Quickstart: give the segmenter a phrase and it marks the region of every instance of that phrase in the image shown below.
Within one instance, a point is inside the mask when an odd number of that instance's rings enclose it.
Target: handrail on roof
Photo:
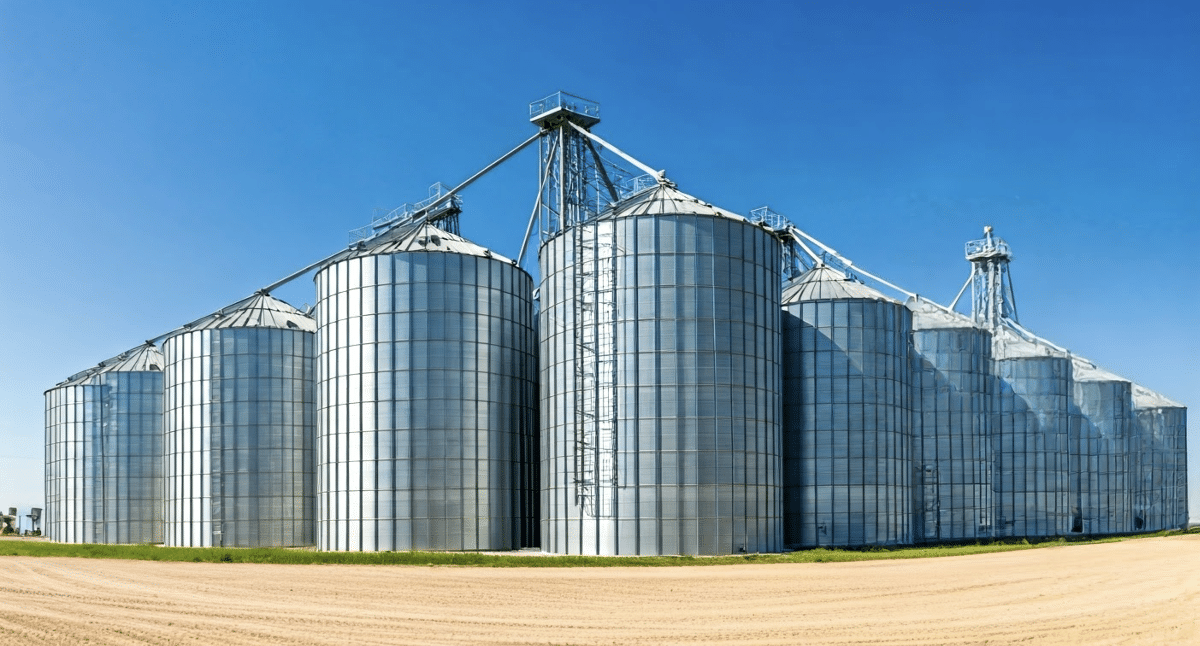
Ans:
[[[530,118],[533,119],[556,108],[564,108],[572,112],[596,118],[600,118],[600,107],[599,103],[562,91],[558,91],[542,99],[530,103]]]

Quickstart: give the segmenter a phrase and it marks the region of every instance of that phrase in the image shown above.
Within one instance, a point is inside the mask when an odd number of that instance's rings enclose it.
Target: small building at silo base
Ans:
[[[990,538],[993,534],[992,401],[991,351],[992,337],[990,331],[970,318],[918,298],[910,298],[905,304],[913,313],[913,380],[914,538],[916,542],[951,541]]]
[[[782,547],[779,315],[780,244],[770,231],[662,183],[585,221],[571,225],[544,241],[540,249],[541,480],[542,550],[562,554],[621,555],[710,555],[746,552],[778,552]]]
[[[454,550],[512,550],[534,542],[537,372],[532,278],[510,260],[432,224],[408,222],[377,235],[320,269],[315,277],[317,291],[318,351],[318,547],[330,551]]]
[[[311,318],[289,305],[262,292],[193,323],[168,337],[163,344],[165,360],[165,544],[169,546],[210,547],[254,547],[305,546],[314,544],[315,510],[315,443],[313,403],[313,338],[316,325]]]
[[[795,547],[908,544],[913,541],[913,480],[911,412],[911,371],[909,354],[912,314],[903,305],[827,266],[816,266],[787,284],[783,292],[784,328],[784,459],[785,541]]]
[[[68,543],[157,543],[163,540],[162,502],[163,472],[162,456],[163,356],[155,346],[146,344],[79,374],[46,391],[46,463],[44,533],[52,541]]]

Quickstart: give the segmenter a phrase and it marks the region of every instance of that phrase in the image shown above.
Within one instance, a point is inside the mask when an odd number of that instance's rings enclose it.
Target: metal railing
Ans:
[[[530,104],[530,118],[533,119],[556,108],[564,108],[575,113],[596,118],[600,118],[600,104],[565,92],[560,91]]]
[[[385,227],[394,222],[409,218],[425,209],[450,192],[450,188],[440,182],[436,182],[429,187],[429,197],[415,203],[405,203],[381,215],[377,212],[373,214],[371,224],[351,230],[349,234],[349,243],[352,245],[360,241],[369,239]],[[452,208],[461,210],[461,198],[455,196],[438,207],[434,214]]]
[[[991,238],[970,241],[965,244],[965,253],[968,258],[977,255],[1006,256],[1012,256],[1008,244],[1002,239],[993,237]]]
[[[750,210],[750,222],[754,224],[764,224],[769,228],[775,231],[783,230],[792,223],[785,216],[773,211],[768,205]]]

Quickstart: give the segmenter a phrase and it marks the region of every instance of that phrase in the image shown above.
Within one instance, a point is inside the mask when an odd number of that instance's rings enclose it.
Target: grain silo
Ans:
[[[505,550],[521,548],[522,484],[531,488],[532,440],[535,436],[536,361],[531,277],[511,261],[431,224],[406,222],[370,238],[322,268],[316,275],[318,335],[318,546],[324,550]]]
[[[1133,385],[1134,428],[1131,453],[1134,459],[1133,512],[1134,530],[1139,531],[1153,531],[1186,527],[1188,522],[1186,453],[1187,413],[1186,407],[1141,386]]]
[[[55,541],[71,543],[159,543],[163,536],[162,501],[163,473],[162,457],[163,357],[159,350],[149,343],[78,374],[46,391],[46,467],[44,528],[46,536]]]
[[[1132,417],[1132,383],[1079,357],[1072,357],[1073,402],[1075,414],[1070,436],[1070,473],[1072,497],[1071,532],[1086,534],[1113,534],[1133,531],[1133,526],[1130,466],[1133,462],[1130,456]]]
[[[913,313],[913,432],[915,541],[962,540],[992,537],[991,383],[991,333],[968,317],[934,305],[920,298],[912,298],[906,304]]]
[[[887,545],[912,543],[911,381],[910,356],[911,313],[902,304],[828,266],[818,265],[788,283],[784,288],[785,370],[784,424],[786,527],[788,544],[803,547],[842,545]]]
[[[171,546],[218,547],[310,546],[314,543],[315,463],[313,404],[313,319],[287,304],[261,292],[184,327],[167,338],[163,346],[165,358],[165,476],[166,544]]]
[[[717,554],[778,551],[781,547],[779,282],[781,245],[767,230],[661,182],[590,219],[570,224],[544,242],[540,250],[541,284],[542,546],[545,551],[574,554]]]
[[[1072,361],[1065,352],[1033,337],[1019,333],[1007,324],[993,329],[993,364],[997,380],[992,422],[996,527],[996,536],[1053,536],[1069,533],[1071,526],[1069,461],[1072,385]]]

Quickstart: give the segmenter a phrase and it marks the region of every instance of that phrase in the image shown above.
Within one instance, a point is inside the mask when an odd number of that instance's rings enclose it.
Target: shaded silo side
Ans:
[[[660,185],[586,222],[569,227],[540,246],[540,305],[542,550],[562,554],[632,555],[776,552],[782,548],[779,321],[780,243],[770,232],[737,215],[702,202],[667,185]]]
[[[165,544],[172,546],[207,547],[305,546],[314,544],[315,464],[313,401],[313,320],[291,306],[262,292],[191,324],[165,340]]]
[[[1069,455],[1070,404],[1072,395],[1071,360],[1067,355],[1043,343],[1024,338],[1006,326],[993,330],[993,365],[997,379],[992,421],[996,536],[1051,536],[1067,534],[1071,527]]]
[[[1156,531],[1187,526],[1188,519],[1186,455],[1187,408],[1141,386],[1133,385],[1134,426],[1132,454],[1135,461],[1133,495],[1133,522],[1135,531]]]
[[[785,472],[785,510],[787,543],[796,546],[911,544],[912,540],[912,460],[910,340],[913,315],[901,304],[827,266],[817,266],[785,285],[783,296],[785,347],[784,450]]]
[[[158,349],[148,343],[76,376],[46,391],[46,464],[44,534],[53,541],[71,543],[162,543],[163,356]]]
[[[1129,455],[1133,408],[1131,383],[1078,357],[1073,357],[1072,379],[1074,412],[1070,441],[1070,471],[1072,498],[1071,532],[1086,534],[1113,534],[1133,531],[1132,500],[1131,488],[1135,483],[1130,474],[1131,459]]]
[[[318,547],[324,550],[507,550],[521,547],[522,514],[531,500],[522,487],[532,487],[531,444],[535,435],[536,364],[531,277],[509,260],[430,224],[405,224],[366,242],[316,273],[318,336]]]
[[[991,420],[991,333],[968,317],[939,308],[921,299],[910,299],[906,304],[913,313],[913,383],[914,537],[916,541],[962,540],[992,537],[993,519]]]

